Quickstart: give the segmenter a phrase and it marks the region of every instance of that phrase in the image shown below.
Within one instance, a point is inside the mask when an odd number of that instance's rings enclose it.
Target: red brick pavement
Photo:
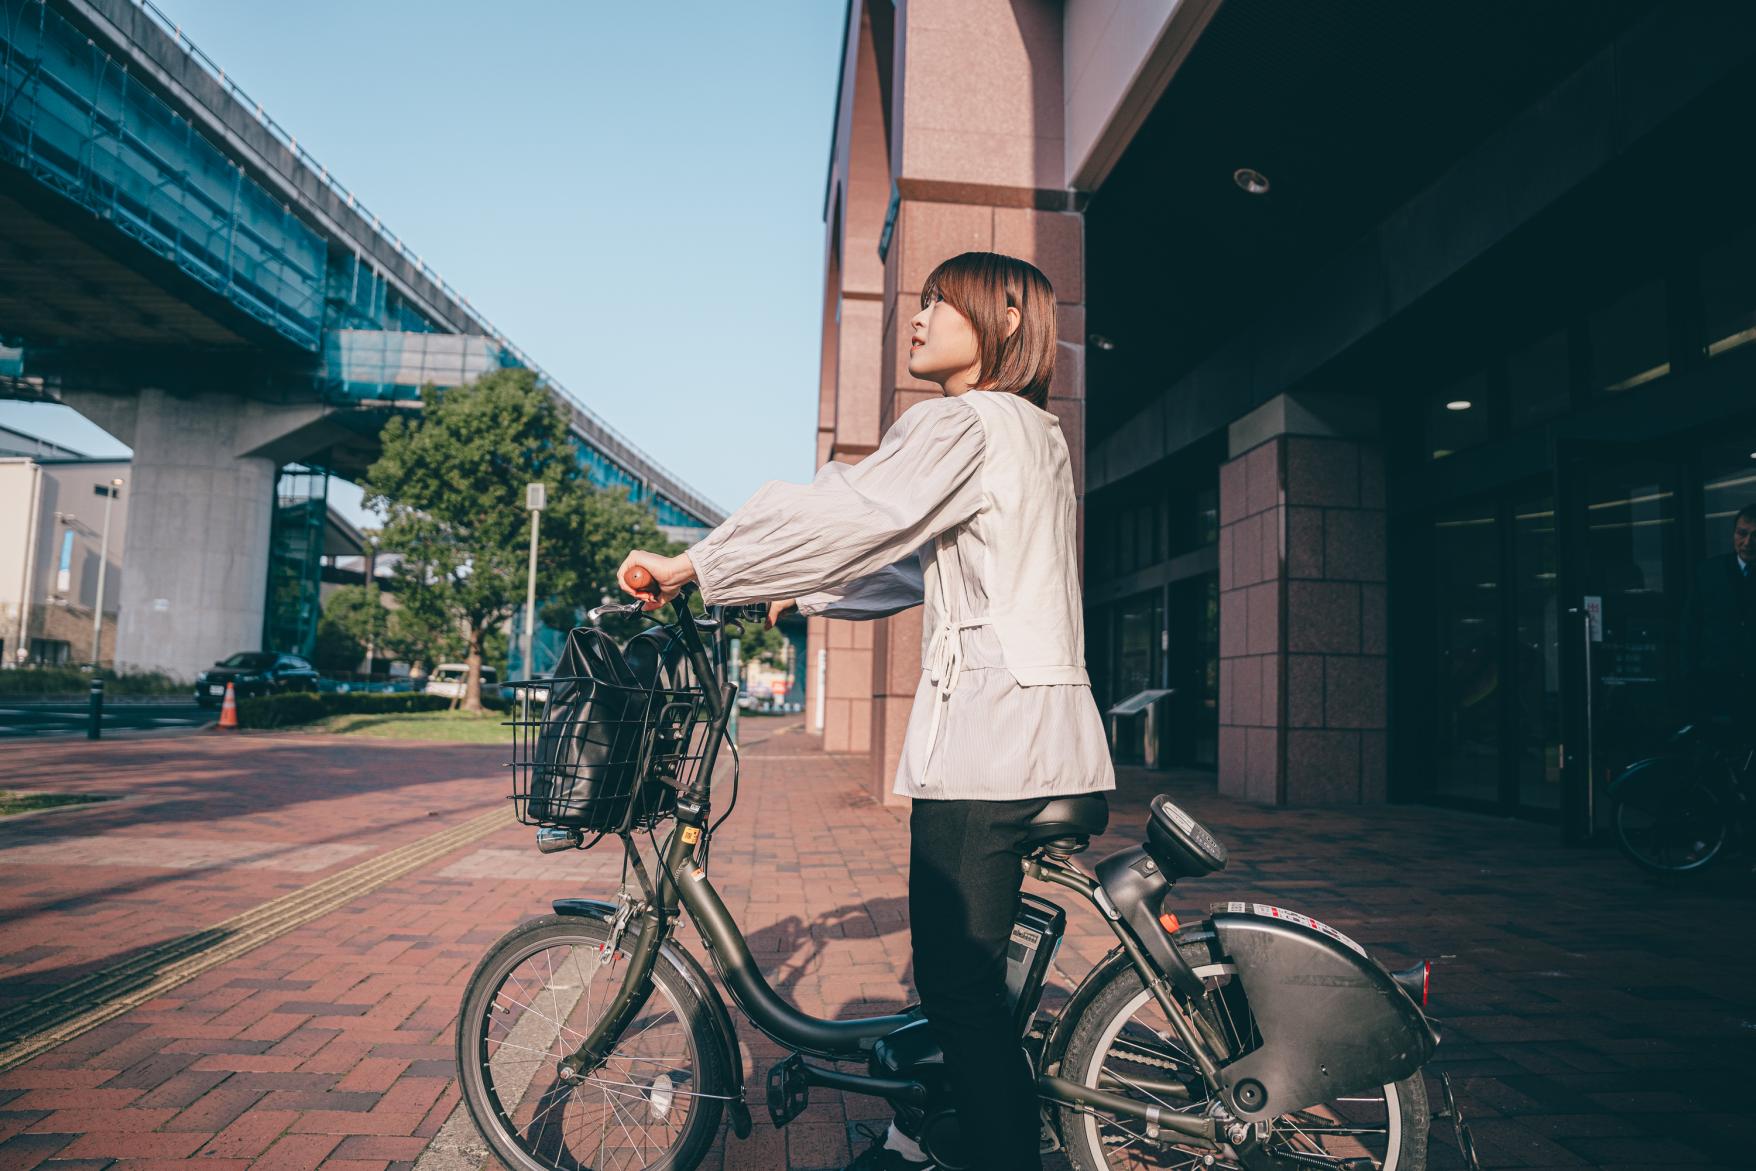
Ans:
[[[1653,887],[1606,851],[1565,851],[1547,828],[1422,808],[1267,811],[1217,798],[1209,779],[1124,775],[1109,833],[1091,854],[1131,843],[1152,790],[1172,790],[1232,846],[1232,868],[1186,889],[1183,906],[1257,896],[1323,917],[1391,962],[1443,955],[1434,986],[1447,1037],[1436,1065],[1457,1077],[1488,1167],[1749,1166],[1740,1138],[1756,1033],[1756,973],[1744,886]],[[613,889],[618,861],[609,852],[539,857],[526,829],[508,828],[382,887],[0,1077],[0,1168],[154,1165],[369,1168],[409,1167],[457,1106],[450,1051],[455,1006],[470,968],[495,937],[557,896]],[[478,814],[500,798],[499,748],[342,743],[316,737],[213,737],[122,744],[18,746],[0,765],[0,786],[129,792],[130,801],[0,824],[0,1004],[49,989],[90,968],[245,909],[400,843]],[[795,724],[749,723],[746,778],[737,812],[714,846],[714,876],[772,981],[806,1010],[834,1016],[887,1010],[909,999],[903,817],[863,798],[865,761],[827,756]],[[826,1093],[781,1134],[761,1122],[749,1142],[724,1138],[704,1165],[712,1170],[840,1167],[852,1123],[884,1118],[882,1104]],[[1095,915],[1075,906],[1057,980],[1077,979],[1109,943]],[[746,1025],[742,1031],[754,1113],[761,1117],[761,1076],[780,1051]],[[1435,1138],[1434,1167],[1458,1166]]]

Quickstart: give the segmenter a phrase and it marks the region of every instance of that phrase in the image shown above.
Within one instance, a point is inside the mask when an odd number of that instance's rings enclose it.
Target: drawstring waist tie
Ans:
[[[928,731],[921,776],[917,783],[924,786],[926,782],[925,775],[930,766],[945,704],[953,693],[961,673],[963,659],[962,634],[966,630],[991,625],[991,617],[964,621],[948,620],[935,630],[927,651],[925,666],[929,679],[936,688]]]

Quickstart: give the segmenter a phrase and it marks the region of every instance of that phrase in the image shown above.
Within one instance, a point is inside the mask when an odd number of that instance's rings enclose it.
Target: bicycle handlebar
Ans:
[[[703,630],[713,631],[721,628],[725,619],[754,622],[767,620],[769,606],[765,603],[709,607],[709,612],[701,617],[691,615],[687,601],[699,590],[694,582],[687,582],[671,601],[675,624],[697,677],[705,683],[719,680],[719,674],[701,636]],[[645,600],[637,599],[627,603],[607,603],[589,611],[588,620],[595,625],[606,614],[651,617]],[[639,565],[628,568],[624,584],[632,590],[642,591],[653,589],[656,583],[650,571]],[[716,717],[720,715],[726,699],[711,684],[706,688]]]

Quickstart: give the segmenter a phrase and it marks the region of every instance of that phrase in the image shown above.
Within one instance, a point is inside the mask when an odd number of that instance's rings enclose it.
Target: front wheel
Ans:
[[[1203,1103],[1169,1095],[1166,1086],[1183,1081],[1200,1086],[1192,1057],[1181,1046],[1157,1002],[1134,969],[1120,966],[1075,1023],[1061,1063],[1061,1076],[1085,1086],[1103,1088],[1140,1101],[1182,1111],[1199,1110]],[[1426,1171],[1429,1112],[1424,1080],[1418,1072],[1408,1078],[1274,1118],[1262,1150],[1298,1166],[1347,1168],[1351,1171]],[[1144,1169],[1239,1168],[1225,1153],[1178,1144],[1172,1131],[1149,1136],[1143,1124],[1079,1107],[1061,1106],[1061,1132],[1075,1171],[1111,1171]],[[1194,971],[1215,994],[1208,1022],[1228,1033],[1234,1045],[1253,1027],[1228,964],[1209,964]]]
[[[730,1080],[721,1043],[708,1013],[682,976],[661,957],[652,974],[653,992],[601,1068],[573,1085],[560,1076],[560,1064],[588,1035],[621,984],[629,959],[624,949],[608,949],[609,927],[602,921],[573,916],[546,916],[519,927],[500,940],[478,965],[465,992],[456,1040],[462,1097],[477,1128],[506,1167],[529,1171],[690,1171],[699,1164],[718,1131]]]

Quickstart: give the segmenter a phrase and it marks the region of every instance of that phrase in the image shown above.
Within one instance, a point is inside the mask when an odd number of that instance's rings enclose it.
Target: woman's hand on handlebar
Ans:
[[[765,629],[773,628],[783,615],[789,610],[797,607],[797,599],[783,599],[769,602],[767,616],[764,624]]]
[[[686,553],[672,557],[641,550],[633,550],[626,556],[617,573],[618,582],[625,592],[641,600],[646,610],[655,610],[668,603],[691,581],[695,580],[695,568]]]

